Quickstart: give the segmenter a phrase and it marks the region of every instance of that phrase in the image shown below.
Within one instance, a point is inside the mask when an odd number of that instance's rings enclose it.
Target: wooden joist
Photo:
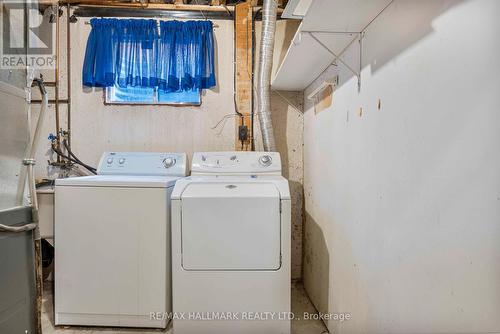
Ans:
[[[59,0],[59,5],[68,5],[66,4],[91,7],[118,8],[139,8],[147,10],[165,10],[188,11],[224,12],[234,13],[236,6],[230,5],[225,6],[226,0],[211,0],[211,5],[204,5],[188,4],[182,3],[182,0],[178,3],[169,4],[161,3],[156,3],[146,2],[144,3],[136,2],[118,1],[108,0]],[[283,8],[278,8],[278,16],[283,12]],[[257,11],[260,7],[253,6],[252,11]],[[41,1],[46,1],[50,2],[53,0],[38,0]],[[53,1],[57,3],[57,0]]]
[[[253,68],[252,47],[252,28],[253,12],[251,2],[249,1],[236,5],[235,16],[235,41],[236,45],[235,60],[236,64],[235,71],[236,81],[235,85],[236,99],[236,105],[238,110],[243,116],[242,118],[238,117],[236,124],[236,137],[235,146],[237,150],[251,150],[251,145],[253,133],[252,132],[251,116],[252,112],[252,72]],[[248,140],[243,143],[243,148],[241,142],[238,137],[238,128],[242,123],[248,127]]]
[[[154,10],[162,10],[201,11],[234,12],[234,6],[224,6],[221,0],[220,0],[220,5],[200,5],[186,4],[182,3],[182,0],[176,0],[174,4],[156,3],[146,3],[142,4],[139,2],[132,2],[114,1],[106,0],[102,1],[94,0],[60,0],[58,4],[65,4],[98,7],[108,7],[131,8],[138,8]]]

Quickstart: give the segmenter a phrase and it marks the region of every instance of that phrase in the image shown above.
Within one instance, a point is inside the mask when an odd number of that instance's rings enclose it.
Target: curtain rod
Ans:
[[[215,23],[213,23],[213,27],[215,28],[219,28],[219,25]],[[88,21],[84,21],[85,26],[86,25],[90,25],[90,21],[86,20]],[[159,25],[159,21],[157,21],[157,25]]]

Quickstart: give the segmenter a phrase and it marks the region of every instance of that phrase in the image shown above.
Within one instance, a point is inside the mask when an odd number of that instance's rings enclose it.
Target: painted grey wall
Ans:
[[[305,100],[304,160],[305,224],[304,279],[307,290],[320,311],[352,313],[352,321],[328,321],[329,329],[336,333],[456,333],[500,332],[500,112],[500,42],[498,38],[500,2],[495,0],[453,1],[447,0],[400,1],[394,3],[368,27],[364,40],[361,93],[357,92],[357,80],[342,65],[323,76],[340,75],[340,86],[334,93],[332,107],[316,114],[310,101]],[[343,58],[354,67],[358,61],[358,46],[354,45]]]

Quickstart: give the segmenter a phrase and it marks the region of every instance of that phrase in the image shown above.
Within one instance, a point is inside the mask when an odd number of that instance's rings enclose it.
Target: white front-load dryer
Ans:
[[[186,154],[170,153],[109,152],[102,156],[96,176],[56,179],[55,197],[55,325],[66,325],[145,327],[165,328],[168,322],[167,314],[171,312],[170,197],[175,182],[187,174]]]
[[[291,207],[288,181],[281,174],[281,164],[279,153],[257,152],[211,152],[207,153],[195,153],[192,162],[192,176],[177,182],[172,195],[172,264],[173,286],[173,329],[175,334],[191,334],[202,333],[215,334],[244,333],[290,334],[290,211]]]

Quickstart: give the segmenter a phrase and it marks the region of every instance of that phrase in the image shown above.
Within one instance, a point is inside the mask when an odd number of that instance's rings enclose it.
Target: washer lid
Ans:
[[[55,186],[76,186],[99,187],[129,187],[152,188],[163,188],[173,186],[180,177],[164,176],[139,176],[117,175],[97,175],[93,176],[75,177],[59,179],[55,181]]]

